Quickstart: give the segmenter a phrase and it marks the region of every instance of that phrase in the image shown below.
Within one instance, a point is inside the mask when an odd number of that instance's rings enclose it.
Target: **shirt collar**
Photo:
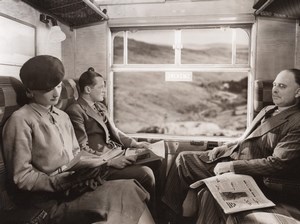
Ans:
[[[88,105],[92,108],[94,108],[94,104],[96,103],[92,101],[84,98],[82,97],[83,100],[86,101]]]
[[[58,115],[58,114],[55,107],[53,106],[52,106],[49,108],[46,107],[40,104],[34,103],[30,103],[29,106],[30,106],[38,113],[42,116],[45,115],[49,115],[47,114],[53,113]]]
[[[293,107],[295,107],[295,105],[291,105],[293,106],[283,107],[277,107],[277,109],[276,109],[278,113]]]

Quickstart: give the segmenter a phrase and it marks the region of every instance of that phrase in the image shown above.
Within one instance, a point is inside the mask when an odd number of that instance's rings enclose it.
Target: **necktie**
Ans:
[[[270,110],[267,112],[266,113],[262,120],[261,119],[261,123],[265,122],[267,119],[279,113],[278,111],[278,107],[274,107],[274,108]]]
[[[106,117],[104,112],[101,108],[97,103],[94,103],[94,107],[96,111],[99,115],[103,117],[103,121],[106,122]]]

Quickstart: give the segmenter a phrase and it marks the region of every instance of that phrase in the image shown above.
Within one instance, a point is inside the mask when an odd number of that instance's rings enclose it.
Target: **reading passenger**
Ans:
[[[300,88],[300,70],[296,69],[288,69],[280,72],[277,76],[273,83],[272,96],[275,105],[264,108],[256,117],[240,139],[236,142],[217,147],[212,150],[201,152],[183,152],[179,154],[169,174],[166,185],[165,193],[163,200],[175,214],[180,215],[182,211],[182,204],[185,198],[191,183],[211,176],[229,172],[233,172],[239,174],[246,174],[254,177],[266,193],[266,189],[262,182],[263,177],[273,177],[299,180],[300,158],[300,110],[299,106]],[[222,213],[218,212],[220,209],[215,205],[211,195],[206,191],[200,191],[200,204],[198,223],[221,223]],[[205,201],[201,196],[205,195]]]
[[[148,148],[150,144],[146,142],[138,142],[125,134],[115,127],[113,121],[109,119],[106,106],[102,102],[104,99],[106,93],[104,80],[102,76],[91,68],[82,74],[79,79],[80,97],[76,102],[68,107],[66,111],[69,115],[72,122],[81,149],[97,154],[113,148],[121,147],[122,148]],[[155,179],[152,170],[146,166],[134,165],[135,159],[129,156],[121,156],[108,161],[108,172],[105,179],[107,180],[124,179],[136,179],[150,194],[150,208],[153,213],[155,209]]]
[[[79,151],[79,146],[70,119],[66,113],[54,107],[57,103],[60,96],[64,74],[64,67],[60,60],[52,56],[42,55],[30,59],[23,65],[20,71],[20,77],[30,96],[30,102],[12,114],[5,125],[3,133],[3,145],[5,160],[7,168],[11,194],[14,201],[18,206],[26,208],[30,207],[41,208],[48,212],[49,223],[89,224],[98,222],[105,223],[154,223],[145,203],[149,195],[135,180],[120,180],[103,182],[101,177],[105,171],[105,166],[92,169],[86,169],[73,172],[61,172],[61,167],[69,163]]]

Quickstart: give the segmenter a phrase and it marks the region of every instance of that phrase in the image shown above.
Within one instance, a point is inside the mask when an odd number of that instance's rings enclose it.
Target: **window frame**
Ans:
[[[192,22],[188,19],[184,22],[187,24],[182,24],[170,19],[168,24],[155,24],[148,20],[142,20],[142,24],[140,24],[139,20],[134,22],[130,19],[121,22],[121,25],[119,19],[117,22],[113,20],[109,23],[108,42],[108,55],[109,55],[107,83],[107,101],[110,118],[113,119],[114,105],[113,99],[114,99],[113,87],[114,73],[117,72],[139,72],[143,71],[152,72],[178,72],[182,71],[203,72],[244,72],[248,73],[247,108],[247,127],[253,118],[253,89],[255,77],[253,73],[254,61],[254,54],[253,54],[255,43],[255,28],[254,17],[242,15],[239,17],[235,15],[235,20],[232,20],[233,16],[229,16],[224,19],[214,16],[207,17],[196,23],[190,24]],[[169,64],[130,64],[126,63],[122,64],[113,64],[113,32],[135,29],[135,30],[139,29],[143,30],[147,29],[151,30],[156,29],[169,30],[194,28],[208,28],[225,27],[223,26],[234,28],[243,28],[248,32],[249,38],[249,43],[248,56],[249,54],[248,64],[183,64],[179,63]],[[232,137],[226,137],[188,136],[168,135],[160,134],[137,133],[128,135],[138,138],[146,138],[172,140],[209,140],[228,141],[228,139],[232,139]],[[125,62],[129,61],[125,58],[127,54],[125,48],[123,54],[123,59]],[[125,42],[123,47],[127,46]]]
[[[16,53],[12,55],[8,53],[5,57],[5,61],[0,58],[0,65],[1,69],[0,69],[3,74],[0,75],[5,75],[9,74],[15,78],[19,79],[19,72],[22,65],[29,59],[37,54],[37,49],[36,45],[37,41],[37,35],[36,26],[26,22],[7,15],[0,12],[0,19],[5,25],[0,27],[0,32],[4,34],[9,39],[9,43],[7,43],[11,49],[10,51]],[[13,40],[20,38],[20,31],[23,36],[22,45],[13,44]],[[27,47],[27,51],[23,49],[23,45]],[[28,50],[30,47],[30,53]],[[3,52],[0,53],[4,55]],[[9,29],[6,28],[9,27]]]

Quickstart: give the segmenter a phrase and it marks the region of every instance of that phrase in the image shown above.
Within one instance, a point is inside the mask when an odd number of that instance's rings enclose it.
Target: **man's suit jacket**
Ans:
[[[83,98],[79,98],[76,102],[68,107],[66,111],[69,115],[74,127],[76,136],[81,148],[88,146],[96,151],[102,151],[106,147],[108,147],[108,143],[110,139],[120,144],[125,148],[130,147],[135,147],[136,141],[125,134],[115,127],[114,123],[111,121],[107,115],[107,110],[105,106],[101,103],[97,103],[103,110],[108,123],[105,124],[102,116],[93,109]]]
[[[239,173],[253,175],[290,177],[300,176],[300,110],[298,106],[295,106],[285,110],[280,113],[269,118],[262,122],[262,120],[270,111],[275,109],[275,106],[268,106],[259,113],[247,129],[237,145],[231,146],[227,153],[215,159],[218,160],[221,158],[231,156],[233,163],[235,173]],[[207,152],[200,155],[200,159],[205,162],[213,162],[208,160]]]

